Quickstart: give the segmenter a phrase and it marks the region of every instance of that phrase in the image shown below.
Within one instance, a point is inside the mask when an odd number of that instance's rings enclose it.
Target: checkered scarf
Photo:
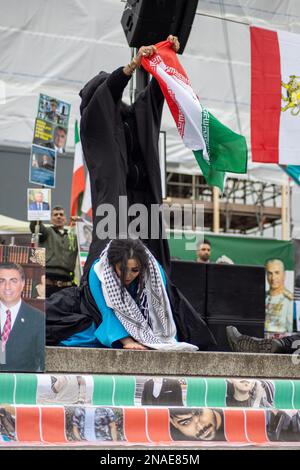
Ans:
[[[123,301],[121,294],[121,282],[114,269],[108,262],[107,252],[110,244],[108,244],[101,254],[98,263],[94,265],[95,272],[101,283],[104,297],[108,307],[112,308],[117,317],[128,333],[128,335],[140,343],[152,349],[177,350],[197,350],[197,347],[187,343],[180,343],[176,341],[176,328],[170,304],[159,266],[154,257],[146,247],[145,248],[148,259],[149,275],[145,274],[143,281],[143,285],[139,306],[126,289],[125,289]]]

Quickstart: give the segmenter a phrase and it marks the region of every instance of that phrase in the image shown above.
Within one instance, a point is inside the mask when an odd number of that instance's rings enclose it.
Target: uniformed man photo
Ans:
[[[280,334],[291,333],[293,330],[293,294],[287,289],[286,289],[284,284],[285,280],[285,268],[283,262],[278,259],[273,259],[266,262],[266,272],[269,289],[266,293],[266,306],[265,329],[266,336],[273,336],[280,337]]]

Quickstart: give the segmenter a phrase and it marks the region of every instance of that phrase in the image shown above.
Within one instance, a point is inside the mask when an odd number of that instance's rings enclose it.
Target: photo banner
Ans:
[[[27,221],[46,221],[51,219],[51,190],[43,188],[41,189],[31,188],[27,188]]]
[[[12,447],[21,443],[34,446],[56,445],[61,446],[81,446],[109,445],[110,447],[124,445],[163,445],[167,446],[190,445],[194,447],[225,446],[279,446],[284,446],[288,443],[300,447],[300,434],[299,429],[300,411],[290,410],[199,408],[146,408],[75,406],[34,407],[12,406],[5,405],[1,409],[0,446]]]
[[[0,405],[32,405],[47,406],[74,405],[81,404],[85,405],[119,407],[166,407],[251,408],[262,408],[288,410],[300,410],[300,380],[280,379],[232,378],[192,377],[178,377],[174,378],[166,377],[103,375],[65,374],[17,374],[1,373],[0,378]],[[295,355],[295,361],[299,360],[299,356]],[[154,386],[158,393],[153,394]]]
[[[88,255],[90,245],[92,241],[92,235],[93,227],[92,223],[86,220],[82,219],[76,221],[77,242],[78,244],[78,251],[80,258],[80,272],[82,276],[84,266]]]
[[[35,145],[32,145],[31,150],[30,163],[29,178],[29,182],[32,183],[53,188],[55,187],[56,169],[56,163],[57,159],[56,151],[52,149]]]
[[[45,368],[45,289],[46,285],[45,266],[45,248],[33,248],[18,246],[8,246],[0,245],[0,276],[1,280],[0,287],[1,311],[1,340],[0,372],[8,371],[13,372],[43,372]],[[0,388],[6,393],[6,385],[0,380],[1,384]],[[2,313],[6,314],[4,324]],[[0,374],[1,379],[4,374]]]
[[[295,284],[294,291],[296,310],[297,331],[300,331],[300,240],[294,240],[295,260]]]
[[[29,182],[46,187],[55,188],[56,180],[56,175],[57,159],[58,155],[65,153],[67,140],[70,111],[70,104],[50,96],[40,93],[39,98],[38,107],[34,130],[33,143],[31,147],[31,151],[29,169]]]
[[[264,266],[266,271],[265,284],[265,289],[266,293],[265,298],[266,318],[265,331],[268,336],[273,337],[279,337],[297,330],[296,318],[295,314],[296,306],[294,299],[294,273],[295,263],[294,246],[293,241],[288,241],[269,239],[258,237],[230,236],[222,235],[213,235],[205,233],[205,237],[211,244],[211,252],[210,263],[252,266]],[[179,237],[176,232],[171,232],[169,242],[171,256],[177,259],[196,261],[196,249],[193,251],[184,249],[188,243],[190,243],[192,235],[196,236],[195,232],[189,231]],[[234,277],[234,266],[231,273]]]

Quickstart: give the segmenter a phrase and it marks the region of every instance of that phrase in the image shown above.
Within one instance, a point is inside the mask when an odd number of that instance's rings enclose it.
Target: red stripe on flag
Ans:
[[[172,71],[178,71],[187,82],[189,81],[185,71],[179,61],[176,54],[173,49],[171,44],[167,41],[163,41],[156,44],[157,52],[152,58],[142,58],[142,65],[144,69],[154,76],[158,82],[170,109],[172,115],[176,123],[180,135],[182,135],[184,126],[184,116],[181,112],[179,106],[170,90],[165,82],[158,74],[155,65],[151,65],[154,63],[153,59],[158,55],[162,58],[163,62],[170,68],[169,73]]]
[[[38,407],[16,407],[16,435],[18,441],[29,442],[41,442],[40,425],[40,415]]]
[[[224,429],[226,440],[229,442],[248,442],[246,434],[246,420],[245,415],[243,410],[228,410],[224,409]]]
[[[266,431],[266,418],[264,410],[246,410],[247,435],[250,441],[256,443],[262,443],[269,442]]]
[[[41,408],[42,418],[42,436],[44,441],[47,442],[54,443],[67,442],[65,435],[65,413],[64,408],[52,407]]]
[[[85,179],[84,168],[85,167],[81,166],[73,173],[72,181],[71,196],[71,205],[70,216],[74,216],[78,215],[78,209],[79,196],[84,192],[85,186]]]
[[[172,441],[170,434],[169,427],[169,413],[168,409],[160,409],[146,409],[147,416],[148,432],[149,439],[153,442],[159,443],[162,442],[168,442]]]
[[[256,162],[271,163],[278,163],[279,159],[279,134],[281,103],[281,74],[280,53],[277,32],[267,30],[260,28],[250,27],[251,37],[251,133],[252,161]]]
[[[127,442],[136,442],[140,443],[145,442],[149,442],[149,440],[146,431],[146,416],[145,409],[130,409],[124,409],[124,432]]]

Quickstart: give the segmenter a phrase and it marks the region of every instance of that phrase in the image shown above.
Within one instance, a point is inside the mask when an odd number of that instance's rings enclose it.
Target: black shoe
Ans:
[[[275,339],[262,339],[251,337],[246,335],[242,335],[236,328],[232,326],[226,327],[227,338],[232,351],[239,352],[264,353],[284,353],[284,347],[280,341]]]

